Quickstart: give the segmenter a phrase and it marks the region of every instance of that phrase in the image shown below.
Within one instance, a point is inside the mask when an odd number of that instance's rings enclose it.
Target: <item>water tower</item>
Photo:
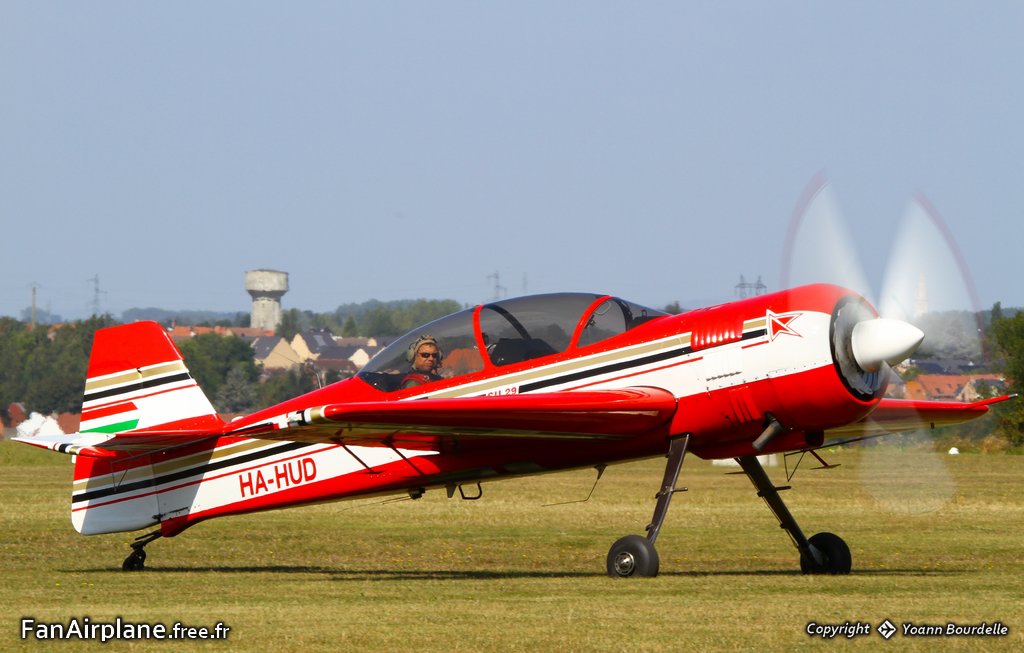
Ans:
[[[272,270],[260,269],[246,272],[246,289],[252,298],[251,326],[265,330],[276,331],[282,320],[281,298],[288,290],[288,273]]]

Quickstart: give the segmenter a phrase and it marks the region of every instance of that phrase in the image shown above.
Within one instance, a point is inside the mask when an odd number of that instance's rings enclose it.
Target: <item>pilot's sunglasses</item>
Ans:
[[[440,355],[436,352],[426,353],[421,352],[419,354],[421,358],[436,358]]]

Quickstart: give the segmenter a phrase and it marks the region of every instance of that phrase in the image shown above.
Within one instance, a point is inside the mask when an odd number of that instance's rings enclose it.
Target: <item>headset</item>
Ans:
[[[425,344],[432,344],[438,349],[437,363],[439,367],[443,362],[443,353],[437,341],[432,335],[424,334],[411,343],[406,352],[405,358],[407,362],[412,363],[419,348]]]

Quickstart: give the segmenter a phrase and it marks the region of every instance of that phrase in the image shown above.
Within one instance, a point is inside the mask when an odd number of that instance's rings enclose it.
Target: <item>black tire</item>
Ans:
[[[849,548],[843,539],[833,533],[821,532],[809,538],[809,543],[823,555],[825,561],[820,565],[812,560],[808,560],[805,556],[801,556],[801,571],[805,574],[822,574],[845,575],[850,573],[852,565],[851,554]]]
[[[145,569],[144,565],[146,557],[146,552],[142,549],[137,549],[132,552],[124,561],[122,565],[122,571],[141,571]]]
[[[607,571],[608,575],[615,578],[642,577],[654,577],[658,575],[660,562],[658,554],[652,543],[645,537],[637,535],[630,535],[620,539],[613,544],[609,551],[607,558]]]

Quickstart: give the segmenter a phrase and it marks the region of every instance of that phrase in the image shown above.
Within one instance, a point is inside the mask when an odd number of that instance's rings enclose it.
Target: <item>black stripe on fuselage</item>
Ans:
[[[614,363],[591,369],[524,384],[519,388],[519,392],[525,393],[560,384],[573,382],[596,376],[618,372],[635,367],[639,367],[694,353],[692,347],[687,346],[631,360]],[[766,328],[742,333],[741,340],[747,340],[765,336],[767,332]]]
[[[687,355],[692,353],[692,348],[688,346],[658,353],[632,360],[618,362],[599,367],[572,373],[521,385],[519,389],[519,393],[525,393],[551,386],[573,382],[596,376],[617,372],[631,368],[642,366]]]
[[[320,443],[290,442],[285,442],[277,446],[270,447],[246,454],[178,471],[170,472],[158,477],[151,477],[133,482],[95,490],[72,496],[72,504],[89,501],[148,488],[187,478],[254,461],[275,455],[313,446]],[[116,475],[118,471],[114,470],[111,475]]]
[[[188,371],[183,373],[143,381],[129,385],[98,391],[91,393],[85,393],[84,398],[85,402],[93,401],[119,395],[160,386],[171,383],[188,380],[192,378]]]

